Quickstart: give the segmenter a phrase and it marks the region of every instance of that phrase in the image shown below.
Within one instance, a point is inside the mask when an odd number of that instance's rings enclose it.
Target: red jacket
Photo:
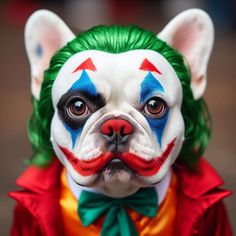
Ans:
[[[232,236],[232,232],[222,199],[231,193],[218,187],[224,183],[215,171],[205,160],[201,159],[199,163],[199,172],[193,173],[183,167],[176,169],[178,180],[178,205],[175,229],[176,236],[228,236]],[[17,181],[17,184],[24,189],[10,194],[17,202],[14,215],[14,219],[11,234],[13,236],[63,236],[62,225],[60,217],[60,210],[58,202],[59,196],[60,175],[62,166],[57,159],[47,168],[41,169],[34,167],[29,167]]]

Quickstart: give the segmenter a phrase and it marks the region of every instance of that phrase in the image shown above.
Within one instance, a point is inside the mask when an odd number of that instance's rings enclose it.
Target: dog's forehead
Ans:
[[[54,98],[57,100],[70,89],[73,84],[81,78],[83,72],[85,70],[91,81],[95,84],[98,89],[103,85],[115,87],[119,90],[119,89],[123,90],[125,85],[127,87],[130,81],[132,87],[136,84],[136,85],[142,81],[148,72],[152,72],[157,79],[158,79],[164,88],[175,84],[178,89],[179,85],[179,81],[174,70],[167,60],[159,53],[151,50],[139,49],[141,50],[134,50],[121,53],[112,53],[96,50],[89,50],[77,53],[67,60],[60,70],[54,83],[53,90]]]

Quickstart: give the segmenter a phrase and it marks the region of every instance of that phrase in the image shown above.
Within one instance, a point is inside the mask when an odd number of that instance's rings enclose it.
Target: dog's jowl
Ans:
[[[31,86],[34,111],[29,122],[29,137],[33,150],[30,166],[17,182],[23,190],[9,194],[17,200],[12,231],[12,236],[40,236],[44,235],[53,236],[63,235],[70,236],[186,236],[192,235],[227,236],[233,235],[222,200],[231,193],[218,187],[223,183],[218,175],[202,156],[209,141],[211,127],[209,114],[203,96],[206,85],[207,64],[213,45],[214,35],[212,21],[203,10],[193,9],[179,14],[157,35],[136,26],[97,26],[75,36],[60,18],[53,13],[45,10],[35,12],[29,19],[26,26],[25,37],[26,48],[31,68]]]

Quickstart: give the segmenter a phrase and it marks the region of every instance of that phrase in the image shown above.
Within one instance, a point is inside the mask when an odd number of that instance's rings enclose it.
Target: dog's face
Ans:
[[[129,190],[133,186],[139,187],[156,183],[162,179],[176,159],[181,149],[184,138],[184,124],[181,112],[182,94],[182,88],[176,73],[170,64],[162,55],[155,51],[141,49],[114,54],[96,50],[89,50],[77,53],[70,57],[60,69],[53,84],[51,95],[54,109],[54,114],[51,124],[51,140],[55,152],[72,177],[78,184],[113,189],[117,186],[123,191],[122,186]],[[206,84],[206,69],[213,43],[213,25],[207,14],[200,10],[194,9],[183,12],[177,16],[159,33],[158,37],[182,53],[191,71],[191,88],[195,99],[199,99],[203,95]],[[44,70],[48,67],[50,59],[53,53],[70,41],[74,39],[74,35],[59,17],[48,11],[42,10],[33,14],[26,25],[25,37],[27,53],[31,63],[32,93],[36,100],[40,100],[40,93]]]
[[[175,160],[181,148],[184,137],[184,124],[181,112],[182,90],[180,82],[175,72],[166,59],[158,53],[150,50],[135,50],[119,54],[113,54],[100,51],[87,51],[75,54],[62,67],[53,85],[52,98],[55,111],[51,127],[51,139],[55,152],[76,182],[82,185],[91,185],[96,180],[108,182],[115,181],[133,182],[144,184],[153,184],[161,180],[170,166]]]

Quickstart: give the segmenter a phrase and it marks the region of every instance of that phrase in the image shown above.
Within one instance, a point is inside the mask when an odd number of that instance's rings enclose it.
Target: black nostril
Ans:
[[[125,127],[123,127],[125,126],[121,127],[119,135],[122,137],[126,136],[127,134],[126,135],[124,131]]]
[[[110,130],[106,133],[107,136],[112,137],[114,134],[112,127],[107,128]]]

